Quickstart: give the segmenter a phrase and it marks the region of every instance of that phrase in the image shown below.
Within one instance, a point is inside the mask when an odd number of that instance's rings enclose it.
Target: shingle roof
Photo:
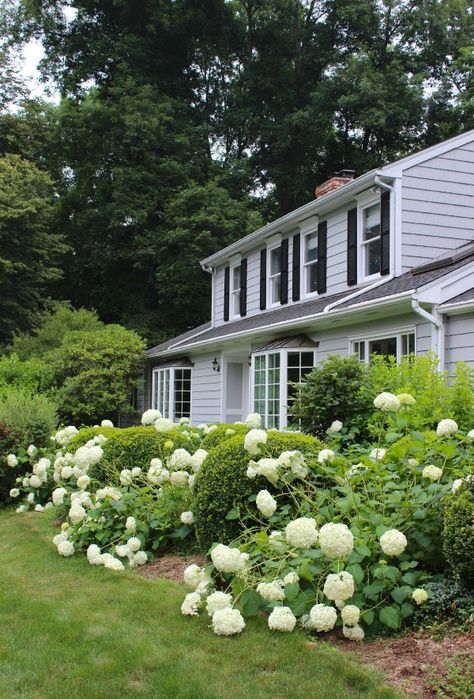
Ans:
[[[172,339],[148,351],[147,356],[152,357],[166,350],[173,349],[180,351],[193,345],[198,342],[223,339],[238,333],[304,318],[322,313],[327,306],[344,298],[352,296],[359,289],[350,290],[329,296],[320,296],[310,301],[284,306],[272,311],[267,311],[215,327],[208,323]],[[378,300],[405,292],[414,291],[449,274],[474,261],[474,245],[472,251],[464,255],[461,260],[452,256],[446,257],[444,263],[439,262],[435,269],[428,269],[421,271],[423,267],[413,269],[398,277],[392,279],[383,284],[338,304],[338,309],[346,309],[365,302]]]

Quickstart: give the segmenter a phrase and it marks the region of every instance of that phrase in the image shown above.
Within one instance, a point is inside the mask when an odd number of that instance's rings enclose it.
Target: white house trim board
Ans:
[[[474,262],[464,266],[456,272],[451,272],[445,276],[425,285],[417,292],[416,297],[420,303],[441,304],[472,288],[474,283]]]

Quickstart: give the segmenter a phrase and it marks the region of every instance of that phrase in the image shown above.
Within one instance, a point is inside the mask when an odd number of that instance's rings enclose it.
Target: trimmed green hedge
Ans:
[[[196,480],[195,489],[196,502],[194,511],[196,518],[196,530],[198,541],[203,551],[209,549],[213,542],[228,543],[240,534],[239,521],[225,519],[232,507],[246,503],[249,496],[264,488],[272,490],[271,484],[261,476],[253,480],[249,479],[246,474],[248,463],[252,458],[244,448],[244,435],[238,435],[214,448],[205,460]],[[316,454],[324,445],[316,438],[298,433],[272,432],[268,432],[268,438],[265,448],[265,456],[277,457],[284,451],[298,450],[306,454]]]
[[[224,442],[228,441],[238,435],[245,435],[249,429],[247,425],[225,424],[221,424],[207,435],[203,439],[201,445],[202,448],[208,451],[220,445]]]
[[[474,589],[474,481],[471,479],[460,487],[458,491],[448,496],[445,507],[444,513],[443,546],[444,554],[449,565],[456,578],[469,589]]]

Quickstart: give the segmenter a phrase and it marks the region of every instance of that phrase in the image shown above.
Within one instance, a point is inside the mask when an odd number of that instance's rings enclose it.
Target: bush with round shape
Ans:
[[[447,498],[444,512],[443,545],[444,555],[453,574],[459,581],[469,589],[474,590],[474,480],[472,476],[467,482],[463,483],[459,489]]]
[[[120,428],[112,427],[85,427],[80,429],[78,433],[70,440],[66,447],[66,451],[70,453],[75,453],[75,451],[86,444],[90,440],[99,435],[103,435],[108,439],[113,436],[118,435],[124,431]]]
[[[244,448],[244,435],[239,435],[214,448],[205,461],[197,477],[194,491],[196,498],[195,510],[196,522],[196,531],[199,543],[203,550],[207,550],[213,542],[228,543],[239,535],[240,527],[238,520],[225,519],[229,513],[235,506],[244,506],[247,502],[248,497],[264,488],[272,490],[271,484],[261,476],[251,480],[246,475],[250,455]],[[277,458],[283,451],[298,450],[305,454],[316,454],[323,447],[319,440],[311,436],[295,433],[269,432],[264,455]]]
[[[203,438],[201,445],[202,448],[208,451],[221,444],[228,441],[238,435],[245,435],[249,429],[247,425],[225,424],[220,424],[213,430]]]

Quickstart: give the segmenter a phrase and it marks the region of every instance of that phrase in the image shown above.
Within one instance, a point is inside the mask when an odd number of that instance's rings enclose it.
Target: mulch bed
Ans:
[[[341,632],[326,634],[324,639],[343,652],[349,652],[364,665],[374,666],[384,673],[386,682],[402,691],[408,696],[412,696],[418,699],[436,699],[438,695],[433,688],[433,677],[443,677],[446,663],[450,658],[462,656],[474,663],[474,628],[472,633],[463,633],[447,636],[440,640],[435,640],[425,632],[397,638],[377,640],[360,643],[351,643],[344,639]],[[138,573],[147,578],[162,578],[183,584],[183,575],[185,568],[193,563],[203,567],[207,562],[205,556],[197,554],[188,556],[166,555],[156,558],[154,562],[140,568]],[[312,648],[318,642],[308,641],[307,645]]]

